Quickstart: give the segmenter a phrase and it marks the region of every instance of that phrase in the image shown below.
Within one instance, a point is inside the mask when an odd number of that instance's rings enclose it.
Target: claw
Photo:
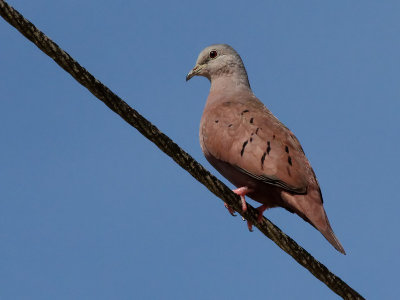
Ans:
[[[235,212],[228,204],[224,203],[224,205],[232,216],[236,217],[237,215],[236,216]]]
[[[246,186],[233,190],[234,193],[240,196],[241,200],[242,207],[242,211],[245,212],[247,211],[247,205],[245,199],[245,195],[250,192],[252,192],[253,191]],[[266,209],[267,208],[264,204],[258,208],[259,214],[257,218],[257,222],[260,222],[262,219],[263,213]],[[232,216],[236,216],[235,212],[234,211],[228,204],[224,203],[224,205]],[[254,225],[251,222],[247,221],[247,225],[250,232],[253,232],[252,226]],[[242,218],[243,221],[246,221],[243,217]]]
[[[265,211],[268,207],[265,205],[263,205],[257,208],[258,212],[257,223],[260,223],[263,217],[264,210]],[[247,221],[248,228],[250,232],[253,232],[252,226],[254,225],[251,222]]]
[[[248,221],[247,220],[247,224],[249,232],[253,232],[252,225],[252,223]]]

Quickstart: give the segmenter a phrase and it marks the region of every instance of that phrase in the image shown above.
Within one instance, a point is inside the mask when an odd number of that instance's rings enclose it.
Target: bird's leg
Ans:
[[[247,211],[247,205],[245,199],[245,195],[250,192],[252,191],[252,190],[245,186],[237,189],[233,190],[233,192],[241,197],[242,209],[243,212]],[[228,204],[224,203],[224,205],[232,216],[236,216],[235,212]],[[243,217],[242,218],[244,221]]]
[[[257,208],[258,212],[257,223],[261,222],[261,219],[262,221],[264,211],[268,208],[266,205],[263,205]],[[254,225],[251,222],[247,221],[248,228],[250,232],[253,232],[252,226]]]
[[[246,186],[238,188],[234,190],[233,191],[233,192],[241,197],[242,207],[242,211],[245,212],[247,211],[247,205],[245,199],[245,195],[250,192],[253,191]]]

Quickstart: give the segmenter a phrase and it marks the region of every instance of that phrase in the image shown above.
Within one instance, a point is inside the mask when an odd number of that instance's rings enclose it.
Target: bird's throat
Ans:
[[[248,90],[252,91],[251,90],[248,79],[247,80],[247,75],[243,74],[236,74],[234,73],[229,75],[212,77],[211,82],[210,93],[228,93],[228,94],[237,92],[238,91]]]

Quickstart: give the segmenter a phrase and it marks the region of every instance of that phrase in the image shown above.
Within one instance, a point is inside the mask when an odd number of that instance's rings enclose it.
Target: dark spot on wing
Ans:
[[[292,160],[290,156],[288,156],[288,162],[291,167],[292,165]]]
[[[246,140],[243,144],[241,152],[241,156],[243,156],[244,151],[247,144],[248,144],[248,140]]]
[[[267,153],[265,152],[264,152],[261,158],[261,169],[263,169],[264,161]]]
[[[250,142],[252,142],[252,140],[254,139],[250,138]]]
[[[273,135],[273,139],[275,139],[275,135]]]
[[[260,128],[257,128],[255,132],[255,134],[257,134]]]
[[[267,152],[268,156],[271,150],[270,141],[267,141],[267,145],[266,154]]]
[[[254,118],[251,118],[250,121],[251,124],[253,124]]]
[[[288,146],[285,146],[285,152],[288,153],[289,153],[289,149]]]
[[[233,124],[229,124],[228,127],[232,127]]]
[[[245,109],[247,110],[242,111],[241,114],[242,115],[245,113],[249,112],[249,110]]]
[[[215,120],[215,123],[218,123],[219,121],[220,120]]]

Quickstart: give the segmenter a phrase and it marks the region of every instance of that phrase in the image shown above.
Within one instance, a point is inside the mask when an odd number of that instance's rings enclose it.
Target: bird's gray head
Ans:
[[[195,76],[203,76],[209,79],[211,82],[215,79],[221,77],[231,77],[238,84],[244,84],[250,87],[249,84],[246,71],[241,58],[237,52],[230,46],[226,44],[217,44],[206,47],[199,55],[195,67],[186,75],[186,82]]]

